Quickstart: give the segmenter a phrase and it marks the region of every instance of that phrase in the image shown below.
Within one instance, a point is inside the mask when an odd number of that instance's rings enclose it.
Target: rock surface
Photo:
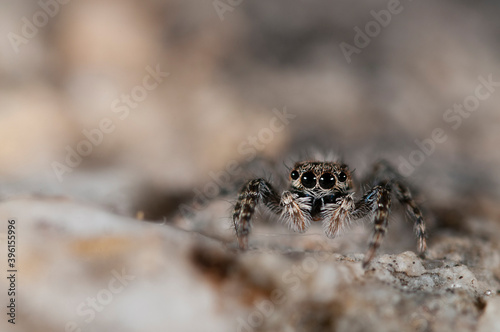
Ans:
[[[234,242],[208,237],[197,231],[187,231],[168,223],[154,223],[118,216],[100,209],[61,199],[41,200],[19,199],[0,204],[0,218],[14,218],[18,221],[19,263],[18,327],[28,331],[100,330],[109,329],[124,331],[156,331],[166,329],[170,331],[288,331],[446,331],[494,331],[499,329],[499,274],[500,252],[496,242],[470,237],[433,233],[428,257],[422,260],[411,251],[378,255],[365,271],[361,265],[363,253],[339,253],[345,244],[364,230],[354,230],[338,240],[329,240],[317,232],[299,237],[281,233],[280,227],[275,227],[272,234],[264,227],[257,226],[250,250],[244,253],[235,251]],[[227,228],[220,237],[232,238],[233,232]],[[11,330],[4,320],[1,330]]]

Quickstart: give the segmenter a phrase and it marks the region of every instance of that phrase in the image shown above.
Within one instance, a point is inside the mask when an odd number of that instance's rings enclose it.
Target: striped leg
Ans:
[[[424,220],[421,211],[414,200],[408,187],[399,181],[395,181],[393,187],[394,187],[397,199],[405,206],[408,215],[414,222],[414,231],[416,236],[418,240],[418,249],[419,253],[424,253],[426,250],[426,232]]]
[[[423,254],[426,250],[426,230],[423,216],[420,210],[412,196],[410,190],[403,180],[401,176],[390,164],[385,161],[381,161],[374,166],[374,177],[379,179],[386,179],[395,193],[398,200],[406,209],[407,214],[414,223],[414,229],[418,242],[418,251]]]
[[[279,204],[280,199],[270,184],[266,181],[262,179],[255,179],[246,183],[241,192],[233,210],[233,222],[238,240],[239,246],[242,249],[247,249],[248,245],[248,238],[251,227],[251,219],[255,210],[256,205],[262,200],[272,210],[276,212],[280,212],[281,208]]]
[[[368,250],[363,261],[363,267],[366,267],[374,256],[381,243],[382,240],[387,230],[388,222],[388,217],[391,203],[390,192],[388,189],[381,186],[375,186],[370,192],[366,199],[368,204],[372,205],[374,229],[374,232],[371,239]]]

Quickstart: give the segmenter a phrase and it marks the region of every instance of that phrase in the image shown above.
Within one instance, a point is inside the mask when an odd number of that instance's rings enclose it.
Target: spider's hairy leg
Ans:
[[[414,223],[414,231],[418,241],[418,249],[419,253],[424,253],[426,250],[426,229],[424,219],[421,211],[414,199],[409,188],[402,179],[400,174],[388,163],[385,161],[379,161],[374,168],[374,175],[380,177],[384,177],[391,180],[389,182],[398,200],[406,209],[407,214]]]
[[[410,191],[408,187],[399,181],[395,181],[394,185],[396,196],[400,203],[404,205],[409,216],[414,222],[414,231],[416,236],[418,240],[418,250],[421,254],[425,252],[427,247],[426,242],[426,229],[423,217],[420,209],[413,198]]]
[[[311,208],[311,204],[312,198],[306,196],[302,197],[295,193],[289,191],[285,191],[282,193],[280,205],[282,208],[281,216],[281,220],[287,224],[293,230],[301,233],[306,231],[310,224],[312,220],[310,212]]]
[[[240,249],[247,249],[248,245],[248,238],[251,226],[251,220],[257,204],[262,200],[272,211],[279,213],[281,209],[279,204],[280,198],[270,184],[263,179],[255,179],[247,182],[243,187],[233,210],[233,222],[236,232]]]
[[[353,213],[355,210],[354,194],[352,193],[344,196],[338,199],[335,203],[326,201],[322,213],[323,227],[326,234],[329,238],[333,238],[338,235],[345,226],[350,223],[353,218]]]
[[[371,239],[368,250],[363,261],[363,267],[366,267],[373,257],[380,246],[382,240],[387,230],[388,222],[388,217],[390,210],[391,201],[389,189],[381,186],[375,186],[368,194],[364,196],[365,202],[371,205],[373,213],[374,232]]]

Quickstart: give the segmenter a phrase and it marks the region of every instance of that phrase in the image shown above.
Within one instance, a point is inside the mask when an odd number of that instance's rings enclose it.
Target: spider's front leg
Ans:
[[[263,179],[256,179],[247,182],[244,186],[233,209],[233,221],[240,249],[247,249],[248,245],[248,238],[251,226],[251,220],[257,204],[262,200],[271,210],[277,213],[281,212],[280,197],[269,183]]]
[[[256,179],[248,182],[243,188],[235,205],[233,212],[233,220],[240,249],[247,249],[248,245],[248,238],[251,227],[251,220],[257,204],[262,201],[270,210],[277,214],[281,214],[280,218],[284,222],[292,229],[299,232],[304,232],[310,224],[311,220],[310,209],[311,211],[311,197],[301,195],[287,191],[283,192],[281,198],[269,183],[263,179]]]

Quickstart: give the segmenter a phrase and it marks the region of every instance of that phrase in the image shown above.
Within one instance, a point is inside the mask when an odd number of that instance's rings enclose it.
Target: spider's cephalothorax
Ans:
[[[291,187],[279,196],[270,183],[263,179],[250,180],[244,186],[234,207],[233,220],[240,248],[246,249],[248,245],[248,237],[251,225],[251,219],[257,203],[262,202],[272,211],[280,215],[281,220],[290,226],[294,230],[300,232],[306,231],[311,222],[322,220],[325,232],[328,237],[332,238],[339,234],[341,230],[353,220],[370,215],[374,224],[374,233],[364,260],[364,267],[372,259],[387,229],[388,218],[391,202],[391,192],[405,206],[408,214],[414,221],[415,232],[418,239],[418,250],[422,253],[426,250],[425,231],[425,226],[421,212],[413,199],[409,190],[400,177],[387,163],[380,162],[374,167],[374,171],[369,180],[371,187],[358,201],[354,200],[353,183],[351,173],[347,165],[335,162],[300,162],[295,164],[289,175]]]

